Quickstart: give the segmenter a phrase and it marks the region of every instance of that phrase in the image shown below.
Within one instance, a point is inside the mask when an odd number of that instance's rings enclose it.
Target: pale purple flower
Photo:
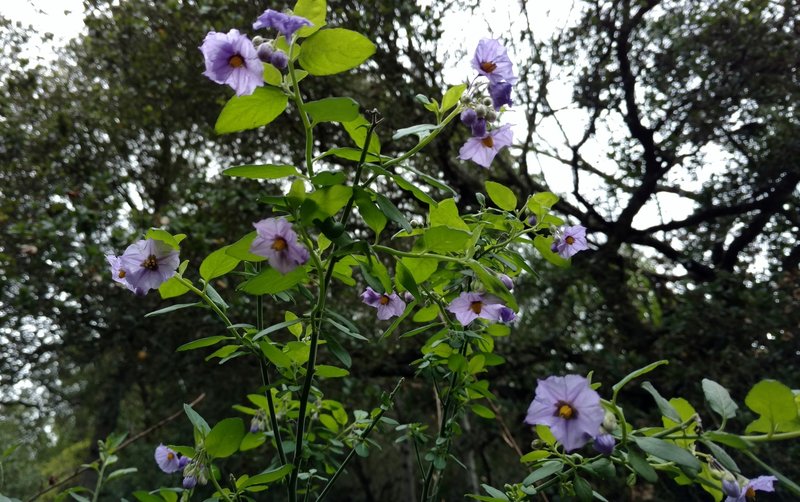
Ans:
[[[592,390],[587,379],[579,375],[567,375],[563,377],[553,376],[538,381],[534,399],[528,410],[525,422],[531,425],[539,424],[548,426],[554,436],[564,447],[568,453],[581,447],[597,435],[604,418],[604,414],[598,393]]]
[[[272,57],[275,52],[275,50],[270,43],[263,43],[258,46],[257,50],[257,54],[260,60],[265,63],[270,63]]]
[[[177,453],[168,447],[162,444],[160,444],[155,451],[154,457],[157,464],[162,471],[166,473],[173,473],[181,470],[180,460]]]
[[[491,131],[486,135],[482,137],[472,137],[462,146],[459,152],[459,158],[462,160],[471,160],[485,168],[489,168],[494,158],[502,148],[512,145],[513,135],[510,124],[507,124]]]
[[[240,34],[238,30],[232,29],[227,34],[214,32],[209,32],[200,47],[205,59],[206,71],[202,74],[217,83],[230,85],[236,92],[237,96],[249,95],[253,93],[256,88],[263,85],[263,65],[251,41],[244,35]]]
[[[501,320],[501,311],[506,307],[501,303],[500,299],[493,296],[481,293],[469,292],[462,292],[458,297],[453,300],[447,308],[447,310],[455,315],[457,319],[462,325],[466,326],[477,318],[481,318],[493,321]]]
[[[760,476],[750,480],[744,486],[740,486],[736,481],[725,479],[722,483],[723,491],[727,497],[724,502],[744,502],[755,499],[755,491],[775,492],[773,485],[777,480],[776,476]]]
[[[498,40],[490,39],[482,39],[477,46],[472,62],[472,66],[477,70],[479,74],[486,76],[492,82],[498,82],[505,81],[513,84],[517,79],[513,72],[513,65],[507,54],[506,49],[502,46]]]
[[[270,28],[277,29],[289,41],[293,34],[300,28],[313,25],[309,20],[300,16],[290,15],[270,9],[266,9],[257,19],[253,24],[253,29]]]
[[[473,137],[484,138],[487,134],[486,123],[486,119],[482,117],[478,117],[470,126],[472,135]]]
[[[512,85],[507,82],[491,82],[488,87],[489,93],[491,97],[493,106],[495,110],[499,110],[504,105],[512,105],[511,95]]]
[[[509,307],[503,306],[499,311],[499,321],[503,323],[509,323],[514,321],[517,317],[516,313]]]
[[[250,247],[250,252],[267,258],[271,266],[283,274],[285,274],[306,263],[309,258],[309,251],[298,242],[297,234],[293,231],[292,226],[286,219],[282,218],[267,218],[253,224],[257,231],[257,235]]]
[[[180,456],[179,459],[179,467],[180,469],[184,469],[190,462],[190,458],[185,456]]]
[[[123,279],[126,286],[138,295],[144,295],[152,289],[158,289],[160,285],[166,281],[174,275],[179,264],[179,253],[167,244],[158,240],[148,239],[138,241],[130,245],[119,258],[115,273],[115,264],[112,262],[112,274],[115,274],[115,280]]]
[[[606,433],[602,433],[594,438],[594,443],[593,445],[595,450],[604,455],[610,455],[613,453],[616,443],[615,438],[610,434]]]
[[[527,221],[528,225],[532,226],[536,226],[538,222],[537,216],[533,215],[529,217]]]
[[[109,264],[111,268],[111,274],[114,281],[124,285],[128,290],[135,291],[131,284],[126,280],[127,275],[127,271],[122,268],[121,261],[120,257],[117,257],[112,254],[108,254],[106,257]]]
[[[586,238],[586,228],[580,225],[568,226],[563,227],[557,231],[551,249],[562,257],[568,259],[580,251],[589,249]]]
[[[402,314],[406,307],[406,303],[395,293],[390,291],[388,294],[381,294],[375,291],[371,287],[367,287],[361,296],[363,302],[368,305],[377,308],[377,316],[379,320],[386,320]]]

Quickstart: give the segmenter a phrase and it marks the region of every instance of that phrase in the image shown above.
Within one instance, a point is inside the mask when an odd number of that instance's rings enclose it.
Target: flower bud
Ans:
[[[274,50],[270,43],[263,43],[258,46],[257,50],[257,54],[260,60],[265,63],[270,63],[272,58],[274,54]]]
[[[405,293],[404,291],[404,300],[408,303],[412,302],[415,298],[414,297],[410,292],[406,291]]]
[[[197,478],[193,476],[188,476],[183,478],[183,480],[182,485],[184,489],[190,489],[194,488],[197,484]]]
[[[498,117],[497,113],[494,110],[490,109],[487,112],[486,117],[486,121],[491,123],[492,122],[496,121]]]
[[[476,111],[470,108],[467,108],[461,113],[460,118],[465,125],[470,126],[474,124],[478,117]]]
[[[460,101],[462,104],[467,105],[471,102],[471,97],[467,94],[462,94]]]
[[[265,40],[262,36],[258,35],[253,37],[252,41],[253,45],[255,48],[259,48],[265,41]]]
[[[533,215],[529,217],[527,221],[528,225],[533,227],[537,225],[538,221],[537,217],[534,215]]]
[[[483,105],[487,107],[489,107],[493,105],[491,98],[487,97],[485,97],[482,101]]]
[[[272,55],[270,59],[270,63],[277,68],[281,70],[286,68],[288,64],[288,60],[289,60],[288,56],[284,51],[280,50],[276,50]]]
[[[512,290],[514,287],[514,282],[508,275],[500,273],[498,277],[504,285],[508,290]]]
[[[486,106],[482,105],[480,105],[475,108],[475,111],[477,115],[477,117],[481,118],[485,118],[488,110]]]
[[[604,455],[611,455],[614,450],[616,442],[615,438],[609,434],[605,433],[599,435],[595,437],[593,446],[595,450]]]
[[[616,416],[613,413],[606,411],[604,417],[602,424],[602,428],[607,432],[611,432],[616,429],[618,424]]]

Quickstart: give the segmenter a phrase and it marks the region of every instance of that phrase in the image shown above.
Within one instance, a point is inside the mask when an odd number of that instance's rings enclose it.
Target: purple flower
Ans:
[[[516,313],[509,307],[503,306],[499,311],[499,321],[503,323],[509,323],[515,320],[517,317]]]
[[[368,305],[377,308],[377,316],[379,320],[386,320],[402,314],[406,307],[406,303],[394,292],[389,292],[389,294],[381,294],[375,291],[371,287],[367,287],[361,296],[363,302]]]
[[[512,85],[507,82],[490,82],[488,89],[491,97],[493,106],[495,110],[499,110],[504,105],[512,105],[511,95]]]
[[[200,47],[205,59],[206,70],[203,74],[216,83],[230,85],[236,92],[237,96],[248,95],[252,94],[256,88],[263,85],[263,65],[251,41],[244,35],[240,34],[238,30],[232,29],[226,34],[214,32],[209,32]]]
[[[527,221],[528,225],[532,226],[536,226],[538,222],[537,216],[533,215],[529,217]]]
[[[447,310],[454,314],[459,322],[463,325],[466,326],[477,318],[481,318],[493,321],[501,320],[502,309],[506,307],[494,296],[481,293],[469,292],[462,292],[459,296],[453,300],[447,308]]]
[[[607,433],[603,433],[595,437],[593,446],[595,450],[604,455],[611,455],[613,452],[616,444],[616,440],[612,435]]]
[[[111,268],[112,279],[116,282],[122,284],[131,291],[135,291],[131,284],[126,280],[127,275],[127,271],[122,268],[121,261],[120,257],[117,257],[109,253],[106,257],[109,264]]]
[[[467,108],[460,114],[460,118],[463,123],[468,126],[472,126],[478,118],[475,110],[471,108]]]
[[[462,146],[459,152],[459,158],[462,160],[471,160],[485,168],[489,168],[494,158],[501,149],[510,145],[513,140],[513,135],[510,126],[507,124],[493,130],[483,137],[472,137]]]
[[[512,279],[507,275],[501,272],[498,276],[500,280],[509,291],[513,289],[514,287],[514,283]]]
[[[472,135],[474,137],[482,138],[487,135],[486,126],[486,119],[482,117],[478,117],[470,126]]]
[[[287,14],[270,9],[266,9],[257,19],[253,26],[254,29],[269,28],[277,29],[289,41],[293,34],[299,29],[306,26],[314,26],[309,20],[300,16],[296,16]]]
[[[145,295],[150,289],[157,289],[164,282],[174,275],[179,263],[179,253],[164,242],[152,239],[138,241],[130,245],[116,261],[109,258],[115,280],[124,284],[138,295]]]
[[[293,231],[292,226],[286,219],[282,218],[268,218],[253,224],[257,231],[257,235],[250,247],[250,252],[267,258],[271,266],[283,274],[285,274],[306,263],[309,258],[309,251],[298,242],[297,234]]]
[[[178,471],[181,469],[180,460],[177,453],[161,443],[156,449],[154,454],[155,460],[161,470],[166,473],[173,473]]]
[[[278,69],[281,70],[285,69],[287,67],[289,59],[287,53],[281,50],[275,50],[271,56],[269,62]]]
[[[275,50],[270,43],[263,43],[258,46],[257,50],[257,54],[260,60],[265,63],[270,63]]]
[[[600,404],[600,396],[590,388],[587,378],[577,375],[567,375],[563,377],[553,376],[538,381],[534,399],[528,410],[525,422],[532,425],[539,424],[548,426],[555,437],[564,447],[567,452],[580,448],[596,435],[604,418],[604,412]]]
[[[563,227],[557,231],[551,249],[562,257],[567,259],[579,252],[583,250],[587,250],[588,246],[586,238],[586,228],[580,225]]]
[[[501,45],[499,41],[492,39],[482,39],[477,46],[472,62],[472,66],[477,70],[479,74],[486,76],[491,82],[495,83],[503,81],[513,84],[517,79],[513,72],[512,63],[508,56],[505,48]]]
[[[190,458],[185,456],[180,456],[179,461],[179,467],[180,469],[184,469],[190,462]]]
[[[742,487],[735,481],[725,479],[722,483],[723,491],[727,497],[724,502],[744,502],[755,499],[755,491],[774,492],[773,483],[777,481],[776,476],[760,476],[750,480]]]
[[[195,476],[187,476],[183,478],[182,485],[184,489],[190,489],[194,488],[197,484],[198,480]]]

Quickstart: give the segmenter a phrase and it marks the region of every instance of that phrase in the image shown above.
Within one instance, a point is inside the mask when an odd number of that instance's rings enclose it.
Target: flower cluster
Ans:
[[[236,29],[232,29],[227,34],[210,31],[199,48],[204,55],[206,70],[203,74],[216,83],[230,85],[236,92],[237,96],[249,95],[264,84],[263,63],[269,63],[279,69],[286,68],[289,58],[285,52],[275,47],[275,42],[258,36],[251,40]],[[289,41],[297,30],[306,26],[312,26],[311,22],[304,18],[267,9],[253,24],[254,29],[275,29]]]
[[[270,265],[283,274],[289,273],[297,267],[306,263],[309,259],[309,251],[298,242],[298,237],[291,225],[285,218],[268,218],[253,224],[257,231],[257,235],[250,248],[251,253],[267,258]]]
[[[105,255],[111,268],[112,278],[140,296],[144,295],[152,289],[158,289],[161,284],[173,276],[179,264],[179,253],[164,242],[152,239],[138,241],[128,246],[122,255],[118,257],[111,254]]]
[[[485,168],[489,168],[494,158],[502,148],[510,146],[513,140],[513,134],[508,124],[497,127],[491,126],[499,118],[497,113],[503,106],[512,104],[511,96],[512,84],[518,79],[513,73],[512,63],[504,47],[495,39],[482,39],[479,43],[472,61],[473,68],[481,75],[488,79],[488,97],[477,96],[475,101],[468,95],[461,98],[468,107],[461,113],[461,121],[471,129],[472,136],[462,147],[459,152],[459,158],[463,160],[471,160]]]
[[[182,486],[186,489],[192,489],[199,483],[204,485],[207,481],[206,469],[202,464],[188,457],[180,455],[170,448],[162,444],[156,448],[154,457],[157,464],[162,471],[169,474],[183,470],[183,475]]]
[[[591,439],[596,438],[596,448],[604,453],[609,450],[613,450],[613,443],[607,438],[599,439],[601,427],[605,417],[605,412],[601,406],[599,394],[591,388],[587,379],[579,375],[567,375],[563,377],[553,376],[538,381],[535,393],[535,397],[528,410],[525,422],[531,425],[545,425],[549,427],[553,435],[564,447],[566,451],[570,452],[582,447]]]

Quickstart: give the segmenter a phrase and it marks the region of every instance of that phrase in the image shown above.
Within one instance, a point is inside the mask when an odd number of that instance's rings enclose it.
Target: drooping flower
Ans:
[[[289,41],[295,32],[299,29],[306,26],[314,26],[309,20],[303,17],[288,14],[270,9],[266,9],[257,19],[253,24],[253,29],[270,28],[277,29]]]
[[[285,69],[287,67],[289,59],[288,55],[284,51],[280,50],[275,50],[270,59],[270,63],[278,69],[281,70]]]
[[[602,433],[595,437],[593,446],[595,450],[604,455],[610,455],[613,453],[616,443],[615,438],[610,434],[606,433]]]
[[[375,291],[371,287],[367,287],[361,296],[363,303],[373,307],[377,308],[377,316],[379,320],[386,320],[402,314],[406,307],[406,303],[395,293],[390,291],[389,293],[381,294]]]
[[[173,473],[181,470],[180,460],[178,454],[167,446],[161,444],[156,448],[154,456],[156,463],[163,472],[168,473]]]
[[[462,146],[459,152],[459,158],[462,160],[471,160],[485,168],[489,168],[494,158],[502,148],[512,145],[513,135],[510,124],[506,124],[491,131],[483,137],[472,137]]]
[[[447,310],[455,315],[457,319],[462,325],[466,326],[477,318],[481,318],[493,321],[501,320],[502,309],[507,308],[502,304],[500,299],[491,295],[481,293],[469,292],[462,292],[458,297],[453,300],[447,308]]]
[[[250,252],[267,258],[270,265],[281,273],[285,274],[306,263],[309,258],[309,251],[298,242],[297,234],[293,231],[292,226],[284,217],[278,218],[267,218],[253,224],[257,231],[257,235],[250,247]]]
[[[509,82],[491,82],[488,87],[489,92],[492,101],[492,105],[496,111],[503,107],[501,106],[507,105],[512,106],[511,94],[512,86]]]
[[[754,500],[756,491],[774,492],[773,484],[778,480],[775,476],[760,476],[750,480],[743,486],[734,480],[725,479],[722,483],[723,491],[727,497],[724,502],[745,502]]]
[[[127,276],[127,271],[122,268],[121,261],[120,257],[114,256],[113,254],[109,254],[105,256],[111,268],[111,274],[114,281],[124,285],[128,290],[134,291],[134,288],[130,284],[126,278]]]
[[[562,227],[557,231],[551,249],[562,257],[568,259],[580,251],[589,249],[586,238],[586,228],[580,225]]]
[[[208,33],[200,47],[205,59],[206,70],[203,74],[213,81],[217,83],[230,85],[236,92],[237,96],[248,95],[252,94],[256,88],[263,85],[263,74],[264,68],[252,43],[245,35],[240,34],[238,30],[232,29],[226,34],[212,31]]]
[[[468,126],[472,126],[478,118],[477,114],[475,110],[471,108],[465,108],[460,115],[460,119],[464,124]]]
[[[164,282],[173,276],[179,264],[179,256],[178,252],[162,241],[151,239],[137,241],[130,245],[115,263],[109,259],[116,282],[121,282],[138,295],[144,295],[152,289],[157,289]]]
[[[592,438],[596,437],[604,418],[604,412],[600,404],[600,396],[591,388],[587,379],[579,375],[567,375],[563,377],[553,376],[538,381],[534,399],[528,410],[525,422],[531,425],[539,424],[548,426],[554,436],[564,447],[567,452],[580,448]]]
[[[490,39],[482,39],[477,46],[472,62],[472,66],[477,70],[479,74],[486,76],[492,82],[498,82],[505,81],[512,84],[518,79],[513,73],[513,65],[505,49],[498,40]]]
[[[499,321],[503,323],[509,323],[514,321],[517,317],[516,313],[509,307],[503,306],[499,312]]]
[[[487,130],[486,125],[487,121],[485,117],[478,116],[475,120],[470,126],[471,130],[472,137],[484,138],[487,134]]]

